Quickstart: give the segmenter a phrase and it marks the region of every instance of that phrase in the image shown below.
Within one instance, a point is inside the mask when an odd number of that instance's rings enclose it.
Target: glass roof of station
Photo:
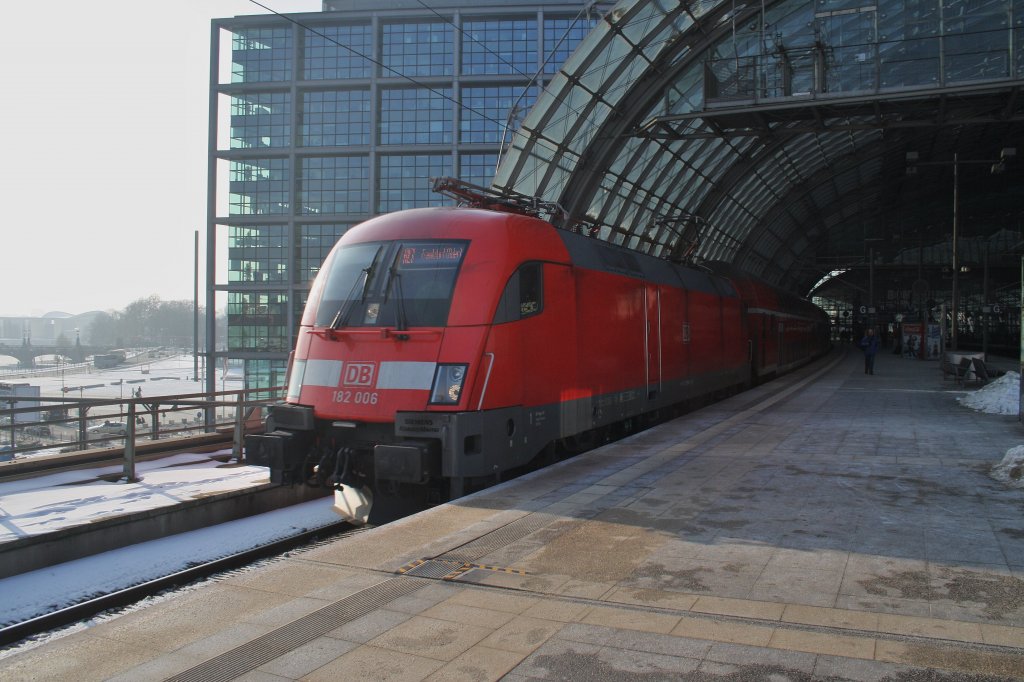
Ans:
[[[931,231],[949,230],[950,167],[956,152],[966,181],[987,196],[965,206],[994,233],[1021,216],[1019,173],[997,182],[964,175],[966,160],[983,161],[1023,141],[1024,97],[1018,97],[1024,64],[1024,0],[763,0],[625,0],[617,4],[556,75],[518,131],[498,171],[494,186],[560,203],[570,219],[596,223],[600,237],[656,256],[678,259],[724,260],[805,296],[830,271],[856,263],[870,242],[905,252],[909,242],[897,238]],[[922,174],[916,179],[906,175],[908,151],[919,152]]]

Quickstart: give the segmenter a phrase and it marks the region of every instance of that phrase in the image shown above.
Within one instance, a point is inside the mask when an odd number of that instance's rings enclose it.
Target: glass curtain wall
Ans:
[[[522,120],[546,82],[599,20],[601,7],[586,12],[581,5],[542,2],[534,5],[481,7],[453,4],[430,13],[352,11],[295,15],[296,23],[277,17],[243,17],[218,21],[212,51],[217,73],[211,117],[218,130],[217,150],[211,152],[211,167],[224,168],[211,185],[210,204],[219,208],[207,234],[227,248],[227,263],[211,261],[215,284],[208,287],[208,301],[219,291],[227,291],[228,334],[216,344],[231,358],[244,360],[248,387],[280,386],[309,286],[328,251],[350,226],[381,213],[448,202],[430,191],[429,178],[451,174],[482,186],[491,182],[503,142]]]
[[[858,0],[795,0],[767,5],[763,17],[757,15],[735,22],[735,30],[715,48],[707,63],[707,101],[727,99],[761,99],[815,93],[855,93],[882,89],[939,86],[1012,77],[1020,71],[1024,3],[1019,0],[879,0],[868,4]]]

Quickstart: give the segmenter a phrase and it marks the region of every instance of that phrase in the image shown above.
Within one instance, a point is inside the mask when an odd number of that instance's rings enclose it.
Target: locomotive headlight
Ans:
[[[434,404],[453,405],[459,402],[468,365],[464,364],[438,364],[436,369],[431,392],[430,403]]]
[[[289,364],[288,376],[286,380],[287,384],[287,392],[286,397],[290,399],[298,400],[300,396],[304,375],[306,365],[306,361],[302,360],[294,360],[294,350],[291,356],[292,360]]]

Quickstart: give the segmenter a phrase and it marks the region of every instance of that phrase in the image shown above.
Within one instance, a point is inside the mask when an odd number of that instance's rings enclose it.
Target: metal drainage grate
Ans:
[[[424,559],[415,561],[399,569],[400,574],[417,577],[436,579],[444,579],[454,577],[453,574],[460,571],[465,570],[466,564],[462,562],[450,561],[444,561],[429,559]]]
[[[399,569],[398,574],[426,578],[452,581],[460,579],[469,572],[479,570],[489,572],[500,572],[523,576],[530,575],[525,570],[465,562],[441,561],[427,558],[427,559],[416,560]]]
[[[491,553],[525,537],[562,518],[556,515],[541,513],[531,513],[480,537],[462,546],[438,556],[436,560],[471,563]]]

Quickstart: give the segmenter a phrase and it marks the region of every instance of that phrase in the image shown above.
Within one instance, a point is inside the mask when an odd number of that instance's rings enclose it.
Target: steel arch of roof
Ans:
[[[879,78],[872,90],[763,98],[739,106],[705,101],[704,77],[715,49],[732,39],[735,48],[737,26],[765,21],[768,15],[783,23],[807,16],[824,21],[847,15],[866,3],[816,0],[780,0],[743,5],[731,0],[623,0],[610,11],[558,73],[524,121],[495,176],[494,186],[558,202],[572,219],[587,219],[600,225],[600,237],[659,256],[677,257],[685,245],[670,219],[690,216],[704,225],[698,258],[727,261],[804,295],[833,265],[811,264],[823,243],[839,235],[854,241],[883,198],[892,196],[892,178],[903,173],[903,152],[910,143],[930,144],[936,152],[952,150],[962,141],[948,130],[953,123],[994,124],[1024,120],[1016,94],[1024,80],[999,76],[954,87],[883,87]],[[1024,58],[1010,50],[1008,76],[1024,70]],[[876,61],[901,43],[876,39]],[[1007,131],[983,133],[990,142],[1006,139]],[[986,103],[980,97],[1006,93]]]

